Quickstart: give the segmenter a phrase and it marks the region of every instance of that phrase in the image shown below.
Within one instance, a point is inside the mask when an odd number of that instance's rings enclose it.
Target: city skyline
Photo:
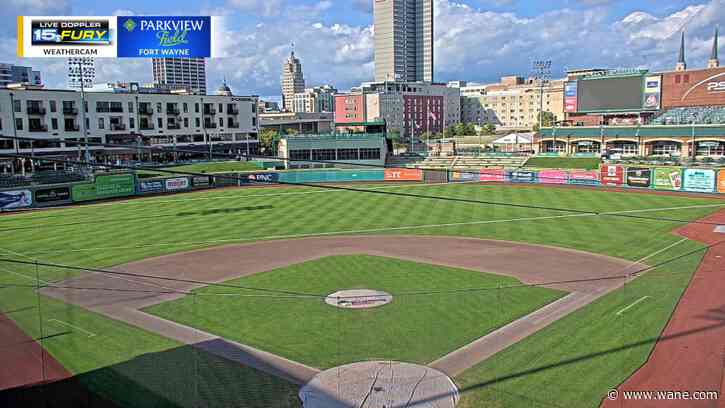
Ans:
[[[532,2],[510,1],[487,5],[475,0],[458,1],[435,0],[435,77],[436,81],[461,80],[482,83],[494,82],[502,75],[529,75],[531,60],[541,57],[552,58],[555,76],[561,76],[566,68],[597,67],[645,67],[653,69],[670,69],[674,64],[673,56],[679,45],[679,32],[686,27],[688,66],[706,66],[710,53],[713,26],[725,23],[724,0],[696,1],[670,0],[666,1],[602,2],[596,6],[587,6],[585,1],[552,1],[548,11]],[[332,82],[338,89],[347,89],[362,82],[374,79],[372,2],[353,1],[354,8],[328,1],[283,1],[230,0],[201,9],[196,5],[179,2],[176,10],[164,14],[211,14],[228,15],[230,32],[242,39],[231,53],[235,56],[208,66],[208,89],[215,89],[226,75],[229,86],[238,94],[279,95],[280,63],[287,57],[290,40],[297,43],[297,54],[304,61],[307,82],[311,86]],[[134,1],[103,5],[93,10],[80,9],[74,1],[61,1],[45,7],[28,2],[14,2],[10,14],[155,14],[153,6]],[[14,31],[0,30],[0,61],[34,66],[43,72],[44,82],[51,88],[65,87],[66,66],[63,60],[16,59],[14,53]],[[125,80],[143,82],[152,82],[150,60],[117,61],[99,59],[97,82]],[[13,21],[5,25],[14,29]],[[599,47],[590,47],[595,40]]]

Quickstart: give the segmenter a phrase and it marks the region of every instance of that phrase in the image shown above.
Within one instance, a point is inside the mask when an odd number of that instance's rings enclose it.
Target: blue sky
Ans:
[[[725,26],[725,0],[434,0],[436,19],[435,47],[436,51],[435,80],[444,81],[461,79],[473,82],[495,82],[502,74],[528,75],[532,59],[552,58],[555,74],[560,75],[568,68],[591,67],[645,67],[653,69],[667,69],[673,67],[680,29],[686,28],[688,41],[688,61],[691,66],[704,65],[709,53],[715,25]],[[62,60],[16,60],[14,53],[14,15],[109,15],[114,14],[223,15],[227,18],[228,57],[208,63],[208,87],[215,88],[225,76],[236,94],[278,95],[280,67],[289,50],[289,43],[295,40],[308,86],[330,83],[343,90],[372,78],[372,0],[194,0],[157,1],[139,0],[93,2],[70,0],[4,0],[10,4],[0,12],[0,62],[21,62],[41,69],[50,88],[64,85],[65,68]],[[151,82],[151,62],[143,60],[120,61],[98,60],[99,81],[127,80]]]

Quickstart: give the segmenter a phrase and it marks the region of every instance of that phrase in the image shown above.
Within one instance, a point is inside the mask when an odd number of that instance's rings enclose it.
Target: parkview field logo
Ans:
[[[119,17],[119,25],[124,28],[119,31],[119,40],[118,57],[209,57],[211,49],[212,18],[203,16],[129,16],[127,17]]]

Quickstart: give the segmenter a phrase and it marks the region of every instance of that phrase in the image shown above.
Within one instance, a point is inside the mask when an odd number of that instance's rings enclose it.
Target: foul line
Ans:
[[[649,296],[644,296],[642,297],[631,304],[622,309],[615,314],[619,316],[620,316],[626,311],[645,300],[651,297]]]
[[[69,327],[80,331],[86,334],[88,338],[94,337],[97,335],[94,333],[89,331],[75,325],[56,319],[48,319],[48,322],[54,322],[63,326]]]

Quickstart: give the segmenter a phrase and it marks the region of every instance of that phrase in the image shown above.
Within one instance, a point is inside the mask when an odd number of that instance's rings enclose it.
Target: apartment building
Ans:
[[[0,89],[0,152],[75,157],[80,149],[77,142],[84,139],[83,129],[89,142],[108,144],[188,148],[192,150],[208,151],[210,147],[231,153],[237,152],[256,151],[259,124],[257,110],[258,96],[193,95],[187,94],[126,92],[87,92],[85,110],[81,105],[81,93],[76,91],[50,90],[26,87],[17,89]],[[126,147],[94,146],[90,149],[94,159],[102,163],[118,160],[129,160],[136,151]],[[11,139],[2,139],[2,136],[15,136],[35,139],[17,142]]]
[[[292,112],[299,113],[309,113],[334,112],[334,95],[337,93],[337,89],[329,85],[323,85],[323,86],[305,89],[305,91],[301,93],[295,93],[292,97]]]
[[[21,66],[4,63],[0,63],[0,87],[4,87],[10,84],[19,83],[38,86],[42,84],[40,71],[34,70],[30,67]]]
[[[154,82],[160,86],[167,87],[170,89],[186,89],[198,94],[207,94],[205,58],[152,58],[152,64]]]

